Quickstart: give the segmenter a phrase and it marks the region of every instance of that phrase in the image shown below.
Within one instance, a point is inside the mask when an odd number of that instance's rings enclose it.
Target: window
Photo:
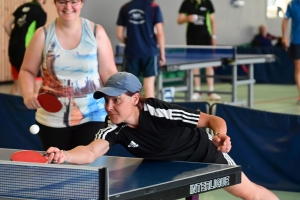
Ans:
[[[283,18],[288,4],[291,1],[289,0],[267,0],[267,5],[266,14],[268,18]]]

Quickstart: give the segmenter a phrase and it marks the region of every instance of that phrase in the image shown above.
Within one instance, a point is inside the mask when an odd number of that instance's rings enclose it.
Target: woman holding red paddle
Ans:
[[[40,128],[39,136],[45,149],[51,146],[57,146],[63,149],[70,149],[76,146],[90,143],[95,138],[94,133],[100,129],[106,126],[105,117],[107,114],[104,108],[104,99],[95,100],[92,95],[96,90],[101,89],[103,83],[105,83],[109,76],[117,72],[112,49],[110,41],[103,27],[79,16],[85,0],[53,0],[57,10],[58,18],[45,26],[38,29],[34,35],[26,51],[19,77],[20,86],[25,105],[30,109],[37,109],[36,116],[36,123]],[[38,94],[49,94],[58,99],[61,106],[58,106],[59,109],[50,109],[54,102],[46,98],[38,97],[34,92],[34,86],[35,78],[41,66],[42,76],[42,85]],[[42,99],[47,100],[45,104]]]

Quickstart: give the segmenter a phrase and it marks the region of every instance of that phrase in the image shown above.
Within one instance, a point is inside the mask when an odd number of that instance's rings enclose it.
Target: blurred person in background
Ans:
[[[8,53],[11,66],[12,77],[14,82],[9,94],[20,95],[20,89],[18,83],[18,77],[25,53],[25,51],[33,35],[38,28],[45,25],[47,17],[46,13],[43,9],[41,5],[46,3],[46,0],[34,0],[18,7],[5,21],[3,25],[6,32],[10,38],[9,41]],[[36,79],[35,92],[37,92],[40,86],[41,82],[41,78],[39,77]]]

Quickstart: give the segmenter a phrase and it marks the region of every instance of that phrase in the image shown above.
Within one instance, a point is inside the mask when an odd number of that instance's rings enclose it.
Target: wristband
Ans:
[[[213,40],[214,39],[217,39],[217,36],[216,35],[212,35]]]
[[[65,154],[67,158],[67,160],[63,163],[67,164],[69,162],[69,158],[68,153],[64,150],[62,150]]]

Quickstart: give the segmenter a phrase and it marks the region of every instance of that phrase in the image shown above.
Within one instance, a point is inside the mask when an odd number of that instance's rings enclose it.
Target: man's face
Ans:
[[[260,32],[260,34],[265,35],[267,34],[267,28],[264,26],[260,26],[259,30]]]

